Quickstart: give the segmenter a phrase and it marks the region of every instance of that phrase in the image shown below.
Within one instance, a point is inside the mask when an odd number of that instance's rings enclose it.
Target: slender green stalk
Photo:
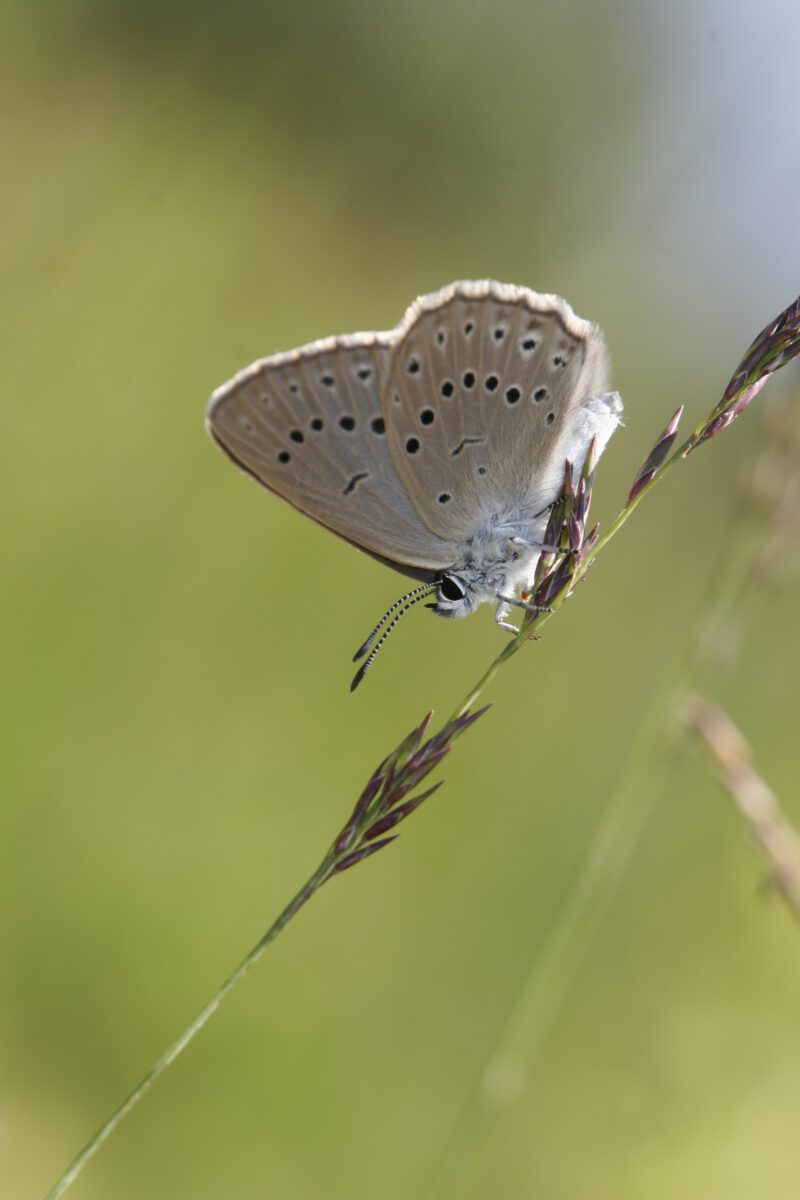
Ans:
[[[156,1061],[137,1085],[76,1156],[44,1199],[57,1200],[75,1180],[84,1167],[167,1067],[169,1067],[206,1024],[229,993],[257,962],[270,944],[329,877],[335,865],[335,858],[330,851],[321,864],[287,905],[259,941],[234,970],[192,1022]]]
[[[346,870],[390,844],[397,835],[390,832],[413,812],[439,788],[438,783],[424,791],[408,797],[449,752],[455,739],[487,710],[483,709],[468,715],[463,715],[423,742],[432,714],[428,715],[373,772],[347,821],[317,868],[252,949],[228,977],[190,1024],[151,1067],[137,1085],[76,1156],[44,1200],[55,1200],[63,1194],[128,1113],[135,1107],[155,1081],[177,1058],[205,1025],[226,997],[257,962],[270,944],[314,894],[333,876]]]

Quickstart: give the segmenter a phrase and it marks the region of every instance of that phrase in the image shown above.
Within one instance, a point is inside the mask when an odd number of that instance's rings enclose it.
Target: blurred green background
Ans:
[[[464,623],[411,615],[363,689],[350,698],[351,654],[404,581],[250,485],[205,438],[202,414],[210,390],[252,359],[326,334],[394,325],[414,296],[457,278],[490,276],[560,293],[606,329],[627,416],[597,475],[594,514],[607,524],[659,430],[681,401],[692,426],[716,400],[749,340],[800,288],[800,144],[795,127],[799,11],[795,0],[514,3],[178,3],[5,3],[0,11],[2,438],[0,442],[3,667],[0,691],[0,1195],[15,1200],[41,1197],[79,1147],[222,980],[316,864],[373,767],[429,707],[446,716],[503,644],[488,608]],[[516,1102],[476,1122],[474,1097],[506,1021],[581,878],[593,834],[628,765],[645,717],[742,534],[741,475],[760,451],[762,399],[734,427],[685,464],[642,507],[541,641],[516,658],[490,690],[495,706],[446,763],[446,785],[389,852],[325,888],[92,1164],[70,1195],[91,1198],[513,1197],[789,1199],[800,1188],[800,935],[785,907],[758,892],[764,869],[737,815],[695,750],[654,754],[633,781],[643,806],[658,798],[628,867],[553,1013]],[[752,740],[761,768],[797,823],[797,589],[762,576],[737,622],[738,648],[710,688]],[[791,393],[789,370],[767,392]]]

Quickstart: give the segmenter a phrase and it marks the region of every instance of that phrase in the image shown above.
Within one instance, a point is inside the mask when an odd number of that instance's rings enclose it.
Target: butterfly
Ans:
[[[565,459],[579,472],[593,440],[600,455],[622,417],[620,395],[607,391],[608,358],[601,329],[576,316],[564,299],[485,279],[458,282],[415,300],[396,329],[328,338],[256,361],[213,392],[205,420],[211,436],[240,469],[303,513],[378,560],[421,583],[391,606],[354,658],[366,657],[350,689],[362,680],[383,643],[404,613],[423,598],[440,617],[464,617],[486,601],[495,603],[497,624],[516,633],[508,618],[514,605],[526,606],[516,593],[530,591],[551,506],[561,491]]]

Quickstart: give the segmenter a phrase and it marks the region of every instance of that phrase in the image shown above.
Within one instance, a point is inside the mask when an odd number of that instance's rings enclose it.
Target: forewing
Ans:
[[[389,450],[409,496],[427,527],[441,538],[461,541],[489,516],[552,502],[563,478],[565,449],[576,450],[576,432],[580,429],[584,456],[597,420],[616,425],[620,408],[595,402],[605,387],[607,360],[601,331],[575,315],[562,299],[491,281],[457,283],[414,302],[397,334],[383,395]]]
[[[214,392],[206,415],[209,432],[238,466],[294,507],[356,545],[407,574],[425,579],[453,562],[454,547],[427,528],[412,505],[390,455],[379,395],[380,381],[388,369],[390,353],[388,336],[368,334],[322,341],[254,363]]]

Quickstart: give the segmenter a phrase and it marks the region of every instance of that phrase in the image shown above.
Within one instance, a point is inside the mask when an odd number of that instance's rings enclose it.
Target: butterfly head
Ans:
[[[469,615],[485,602],[495,602],[499,594],[511,591],[519,584],[528,580],[540,552],[518,537],[498,536],[487,530],[485,537],[477,536],[468,543],[458,565],[443,573],[436,581],[436,602],[426,605],[441,617],[464,617]]]
[[[464,617],[474,610],[476,603],[471,585],[468,581],[456,572],[447,572],[436,582],[436,600],[426,605],[438,615],[446,617]]]

